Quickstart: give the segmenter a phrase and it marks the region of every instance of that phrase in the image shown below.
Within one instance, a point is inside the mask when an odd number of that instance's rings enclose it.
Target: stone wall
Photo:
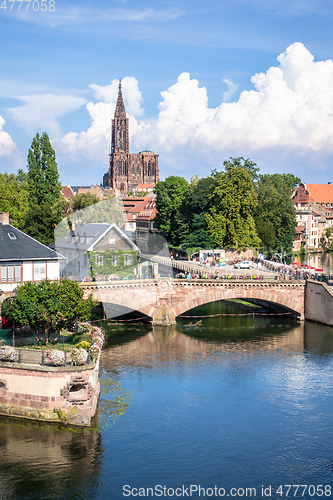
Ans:
[[[98,284],[87,283],[82,285],[85,289],[85,297],[92,292],[94,298],[104,303],[110,303],[138,311],[152,318],[154,324],[173,324],[176,317],[195,307],[211,302],[233,298],[254,299],[268,301],[286,308],[287,310],[295,312],[299,319],[304,319],[304,296],[305,282],[286,281],[244,280],[174,280],[162,277],[159,281],[147,280],[107,283],[102,282]]]
[[[79,425],[90,425],[90,422],[96,411],[100,388],[98,379],[99,363],[93,365],[74,367],[52,367],[37,365],[32,365],[9,362],[0,362],[0,414],[42,420],[65,421]]]
[[[247,249],[249,250],[238,251],[226,250],[226,260],[228,264],[232,264],[243,261],[251,261],[254,255],[254,253],[252,249]]]
[[[305,295],[305,319],[315,321],[333,326],[333,292],[329,286],[324,283],[311,280],[307,280]]]

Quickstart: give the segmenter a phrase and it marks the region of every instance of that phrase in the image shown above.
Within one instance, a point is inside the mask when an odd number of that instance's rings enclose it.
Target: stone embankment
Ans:
[[[325,283],[319,282],[312,280],[307,280],[305,294],[305,319],[318,322],[332,326],[333,326],[333,290]]]
[[[25,359],[23,353],[20,362],[6,361],[0,361],[0,415],[10,416],[45,421],[63,422],[78,425],[89,425],[96,411],[100,388],[98,379],[99,367],[99,362],[77,366],[47,366],[32,360]]]

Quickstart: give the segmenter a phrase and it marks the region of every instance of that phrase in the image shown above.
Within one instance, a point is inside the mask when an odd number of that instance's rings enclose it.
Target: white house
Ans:
[[[90,266],[90,252],[97,252],[97,266],[103,266],[104,252],[121,250],[124,254],[126,265],[131,266],[133,257],[132,252],[139,253],[139,249],[134,243],[130,237],[115,224],[99,223],[87,223],[83,225],[75,228],[64,236],[58,239],[55,243],[56,249],[64,256],[65,260],[61,262],[61,277],[74,276],[78,278],[89,275],[91,271]]]
[[[60,254],[32,238],[16,228],[9,223],[9,216],[8,212],[0,212],[0,289],[2,293],[2,300],[19,285],[25,282],[32,281],[40,281],[44,279],[56,280],[60,278],[60,261],[64,258]]]

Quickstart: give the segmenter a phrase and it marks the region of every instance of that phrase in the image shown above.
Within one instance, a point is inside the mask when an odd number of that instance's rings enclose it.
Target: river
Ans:
[[[323,269],[324,274],[328,274],[333,273],[333,252],[328,252],[330,253],[311,253],[305,256],[303,259],[307,264],[316,268]],[[298,258],[302,260],[302,257]]]
[[[290,487],[288,498],[315,498],[331,496],[333,469],[333,430],[332,421],[333,399],[333,328],[305,322],[301,324],[285,317],[225,316],[221,318],[204,318],[201,325],[192,326],[186,318],[174,328],[166,330],[139,325],[108,327],[109,345],[103,352],[100,371],[102,389],[98,412],[93,429],[70,429],[64,426],[0,419],[0,500],[35,499],[42,500],[113,499],[146,497],[155,498],[197,498],[221,498],[222,494],[234,498],[286,498],[287,485],[305,485],[307,489]],[[232,312],[234,307],[222,302],[196,310],[201,314],[212,314],[217,311]]]

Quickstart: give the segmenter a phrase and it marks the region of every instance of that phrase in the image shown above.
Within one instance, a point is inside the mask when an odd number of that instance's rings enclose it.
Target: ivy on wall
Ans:
[[[137,265],[138,252],[134,250],[123,250],[119,249],[117,250],[109,250],[96,252],[96,251],[89,252],[90,266],[91,276],[98,274],[108,275],[113,274],[118,274],[123,271],[127,271],[129,273],[133,273]],[[131,255],[131,263],[129,263],[129,258]]]

